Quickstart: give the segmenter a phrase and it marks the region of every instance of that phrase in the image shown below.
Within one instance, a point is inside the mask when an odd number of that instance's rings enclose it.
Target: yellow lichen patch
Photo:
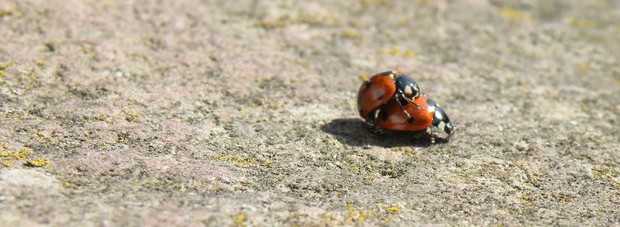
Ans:
[[[397,148],[393,148],[393,150],[398,152],[402,152],[407,155],[416,155],[417,153],[417,152],[414,148],[408,147],[395,147]]]
[[[412,58],[417,56],[417,55],[414,51],[408,50],[404,52],[403,55],[403,56]]]
[[[524,205],[527,206],[534,206],[533,199],[530,197],[526,195],[523,195],[516,197],[521,200],[525,201]]]
[[[574,197],[568,195],[563,193],[552,193],[551,195],[559,202],[565,202],[563,203],[573,202],[574,198]]]
[[[310,67],[310,63],[308,61],[302,60],[296,60],[295,62],[304,68],[306,68],[306,69]]]
[[[371,8],[384,7],[388,6],[389,1],[383,0],[361,0],[361,2],[365,9],[366,8]]]
[[[601,180],[608,182],[611,186],[616,187],[620,187],[620,181],[617,180],[620,179],[620,169],[618,169],[611,167],[599,166],[595,166],[592,168],[594,175],[598,176]]]
[[[398,55],[400,52],[401,51],[399,47],[397,46],[392,46],[390,49],[386,50],[386,53],[392,55]]]
[[[577,66],[578,67],[580,71],[584,72],[588,72],[591,71],[591,67],[589,63],[585,62],[581,63],[578,63]]]
[[[267,167],[271,166],[271,165],[273,162],[269,160],[262,160],[261,163],[262,166],[266,166]]]
[[[529,19],[531,18],[531,15],[528,13],[515,8],[509,7],[505,7],[500,10],[501,15],[505,18],[509,20],[515,21],[519,21]]]
[[[106,120],[109,116],[105,114],[100,114],[98,115],[93,115],[89,117],[89,118],[93,120],[102,121]]]
[[[365,81],[369,79],[369,75],[365,73],[361,73],[358,77],[360,80]]]
[[[345,221],[348,222],[355,222],[359,223],[365,221],[375,213],[371,210],[358,210],[353,204],[349,203],[348,205],[347,203],[347,211],[345,214]]]
[[[27,161],[23,164],[30,167],[51,167],[51,162],[47,160],[44,158],[36,158],[38,159],[30,160]]]
[[[8,63],[1,63],[0,66],[0,70],[4,70],[14,65],[16,63],[10,62]]]
[[[356,31],[348,29],[341,31],[341,36],[345,38],[351,39],[355,39],[360,37],[358,33]]]
[[[415,58],[417,55],[417,53],[415,51],[411,50],[404,50],[400,47],[395,45],[390,48],[382,50],[381,52],[386,55],[397,56],[399,56],[411,58]]]
[[[36,132],[35,135],[36,137],[44,140],[48,142],[50,142],[54,140],[52,136],[44,134],[45,133],[40,132]]]
[[[569,25],[577,27],[581,27],[585,28],[592,27],[596,26],[596,22],[592,20],[577,18],[570,18],[565,22]]]
[[[261,21],[254,25],[257,27],[261,27],[267,29],[272,29],[285,27],[291,24],[291,20],[289,16],[285,15],[278,18],[274,20],[267,20]]]
[[[11,160],[7,161],[1,161],[0,164],[1,165],[5,167],[12,167],[13,165],[13,161]]]
[[[18,11],[16,7],[14,6],[7,6],[9,7],[0,8],[0,17],[14,15],[15,13],[16,15]]]
[[[36,62],[36,65],[39,67],[44,67],[48,65],[49,63],[47,61],[43,60],[40,60]]]
[[[255,163],[256,163],[256,159],[252,158],[233,156],[235,155],[223,154],[218,154],[213,157],[213,159],[219,161],[223,161],[232,163],[237,166],[245,168],[247,168]]]
[[[361,210],[357,218],[356,219],[357,222],[362,222],[366,220],[374,214],[374,212],[369,210]]]
[[[596,166],[591,169],[594,171],[594,175],[595,175],[604,180],[609,180],[618,177],[620,174],[620,169],[618,169],[607,167],[600,166]]]
[[[77,189],[78,187],[78,186],[72,183],[67,181],[63,181],[61,185],[62,185],[62,187],[70,189]]]
[[[246,223],[246,218],[245,214],[240,214],[236,216],[233,219],[234,225],[237,226],[244,226],[248,225]]]
[[[311,12],[304,10],[299,10],[295,22],[299,23],[303,23],[315,26],[331,25],[336,26],[342,26],[342,18],[341,20],[338,14],[331,12],[314,12],[316,11]]]
[[[394,205],[389,207],[385,210],[390,214],[398,214],[402,213],[402,208],[398,206]]]
[[[20,152],[14,153],[13,156],[15,159],[20,160],[26,158],[31,154],[31,150],[27,148],[23,148]]]
[[[126,114],[125,119],[125,120],[129,122],[133,122],[141,118],[141,116],[137,114]]]
[[[16,151],[8,150],[0,152],[0,165],[4,166],[5,167],[9,167],[13,166],[14,162],[19,160],[23,160],[27,158],[31,155],[32,151],[28,148],[23,148],[18,152]],[[39,163],[34,161],[36,161],[37,160],[27,161],[29,162],[33,162],[33,164]],[[41,166],[46,166],[44,162]],[[6,150],[6,147],[1,148]]]

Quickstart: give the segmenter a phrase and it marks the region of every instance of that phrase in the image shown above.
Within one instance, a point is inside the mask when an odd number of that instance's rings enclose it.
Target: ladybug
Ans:
[[[436,102],[423,95],[418,97],[411,103],[397,103],[398,101],[394,99],[383,106],[374,110],[370,116],[371,123],[383,129],[399,131],[427,131],[429,128],[433,136],[433,129],[436,128],[448,134],[448,137],[453,134],[454,126],[445,112]],[[409,114],[404,114],[401,110],[401,105],[404,110]]]
[[[410,114],[405,109],[402,103],[414,103],[414,99],[420,96],[420,89],[416,82],[406,75],[399,71],[389,71],[377,74],[364,81],[360,87],[358,93],[358,99],[357,101],[359,114],[365,119],[370,122],[372,117],[371,113],[391,100],[394,99],[398,105],[399,109],[403,114],[407,115],[407,119],[411,118]]]

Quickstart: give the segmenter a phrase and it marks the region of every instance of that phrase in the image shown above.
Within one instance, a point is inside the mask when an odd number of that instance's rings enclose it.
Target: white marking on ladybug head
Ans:
[[[412,96],[413,92],[412,88],[410,87],[412,86],[406,86],[404,91],[405,93],[405,95],[410,96]]]
[[[442,131],[445,131],[446,124],[442,121],[441,121],[437,127]]]
[[[434,113],[436,109],[435,110],[435,106],[430,106],[427,108],[428,112],[433,113]]]

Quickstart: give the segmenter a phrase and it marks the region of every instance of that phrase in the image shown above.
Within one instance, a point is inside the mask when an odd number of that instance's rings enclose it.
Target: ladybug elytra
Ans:
[[[420,95],[420,91],[419,87],[415,81],[401,72],[399,71],[389,71],[377,74],[365,81],[363,83],[360,87],[358,94],[358,111],[362,117],[368,116],[369,113],[379,107],[385,104],[393,98],[399,101],[405,101],[413,104],[413,100]],[[402,112],[407,115],[409,114],[403,109],[403,106],[399,105]]]
[[[445,112],[436,102],[424,95],[420,95],[420,90],[416,82],[412,79],[398,71],[390,71],[375,75],[363,82],[358,93],[358,109],[361,116],[368,122],[378,127],[389,130],[402,131],[425,131],[430,129],[432,136],[434,127],[448,134],[448,136],[452,135],[454,126]]]

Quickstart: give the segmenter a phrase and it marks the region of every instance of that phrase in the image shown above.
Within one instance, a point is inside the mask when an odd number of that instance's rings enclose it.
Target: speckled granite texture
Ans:
[[[0,0],[0,226],[295,226],[381,226],[442,225],[475,226],[620,225],[620,2],[599,0],[458,1],[438,0],[395,1],[379,0],[311,1],[223,1],[203,0],[163,1],[79,0],[54,1],[34,0]],[[356,94],[361,78],[386,70],[401,70],[415,79],[427,95],[439,102],[456,124],[456,133],[448,143],[430,144],[427,140],[400,133],[379,133],[361,120],[356,111]]]

